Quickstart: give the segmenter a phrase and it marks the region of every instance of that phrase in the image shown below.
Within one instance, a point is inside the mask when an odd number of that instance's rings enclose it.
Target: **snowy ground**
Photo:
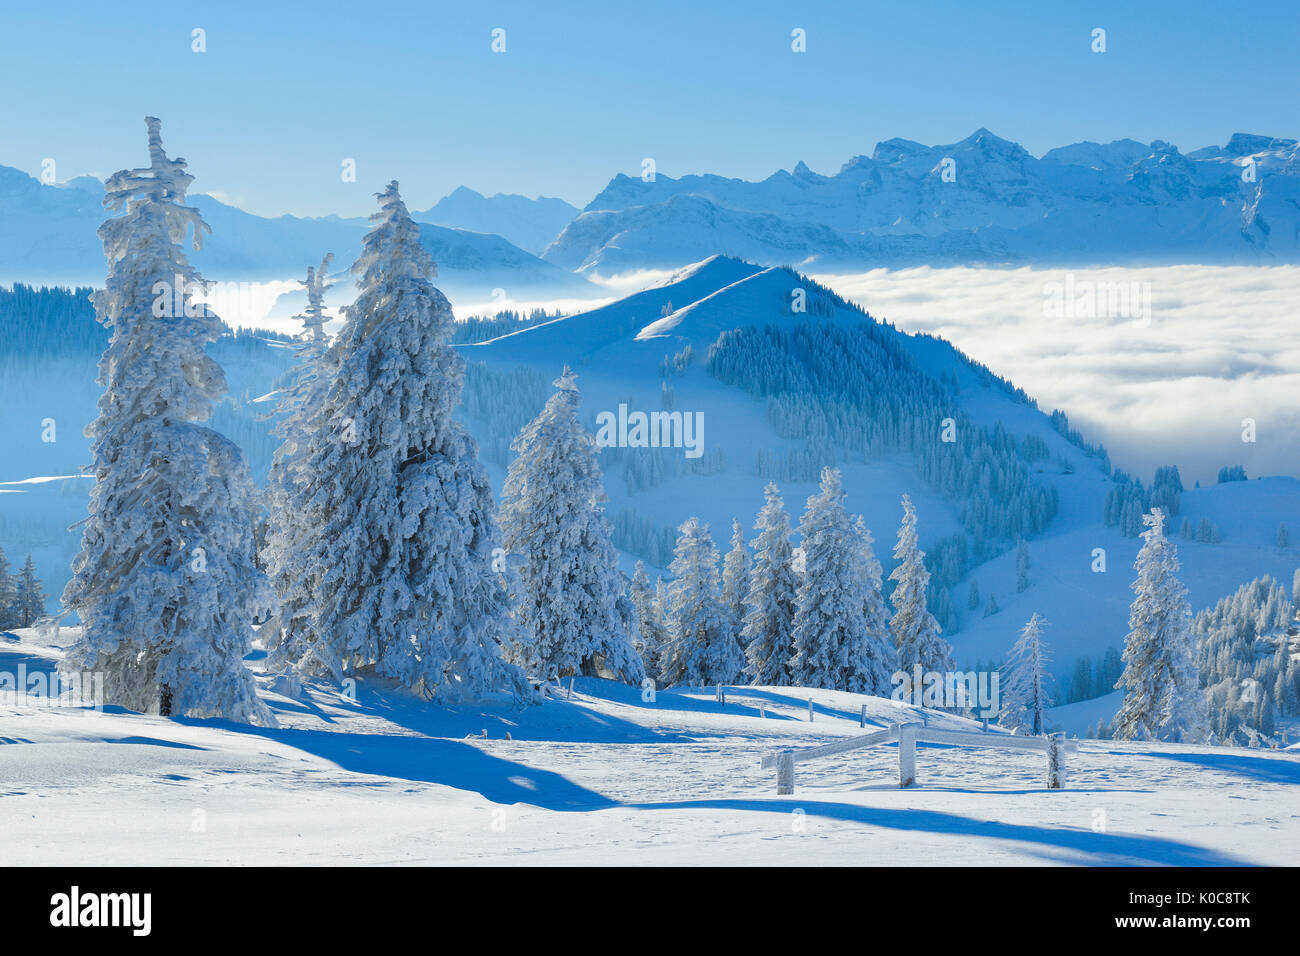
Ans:
[[[799,765],[794,797],[776,797],[774,771],[758,768],[762,755],[859,734],[857,714],[865,702],[872,726],[921,716],[918,710],[879,698],[788,688],[730,688],[724,708],[711,691],[661,692],[654,703],[643,703],[639,691],[602,681],[578,680],[573,700],[552,700],[521,712],[502,707],[439,708],[362,684],[355,702],[326,688],[312,687],[301,702],[265,692],[283,727],[269,731],[230,723],[44,707],[0,692],[0,864],[308,864],[463,863],[514,864],[992,864],[1217,865],[1294,863],[1300,852],[1300,753],[1084,741],[1069,763],[1066,791],[1044,790],[1043,755],[921,745],[916,788],[897,789],[897,752],[892,746],[870,748]],[[0,638],[0,673],[49,668],[70,631],[54,640],[23,631],[18,642]],[[958,718],[930,713],[932,723],[972,726]],[[807,723],[807,697],[815,700],[815,721]]]

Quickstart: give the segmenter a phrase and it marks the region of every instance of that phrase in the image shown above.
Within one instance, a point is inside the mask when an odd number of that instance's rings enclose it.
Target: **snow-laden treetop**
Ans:
[[[107,244],[110,236],[122,236],[132,215],[147,203],[157,206],[166,217],[172,240],[180,245],[192,226],[194,249],[202,249],[202,233],[211,231],[197,209],[182,205],[194,177],[186,172],[186,161],[182,158],[170,159],[163,150],[159,118],[146,116],[150,167],[117,171],[105,183],[103,206],[111,212],[127,211],[125,218],[107,220],[98,232]]]
[[[404,278],[427,280],[437,275],[437,267],[429,253],[420,243],[420,228],[412,219],[400,196],[398,183],[394,180],[381,192],[376,194],[381,208],[369,217],[375,228],[368,235],[361,254],[351,269],[362,286],[381,286]]]

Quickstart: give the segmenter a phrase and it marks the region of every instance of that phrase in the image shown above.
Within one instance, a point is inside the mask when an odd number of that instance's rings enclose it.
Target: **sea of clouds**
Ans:
[[[903,330],[938,334],[1024,389],[1046,410],[1062,407],[1089,440],[1105,443],[1114,463],[1148,480],[1157,464],[1178,464],[1186,484],[1213,482],[1221,465],[1244,464],[1249,475],[1300,474],[1300,266],[1224,267],[1187,265],[1149,268],[1054,269],[928,268],[871,271],[852,275],[821,275],[813,277]],[[1255,421],[1255,442],[1242,441],[1245,418]]]

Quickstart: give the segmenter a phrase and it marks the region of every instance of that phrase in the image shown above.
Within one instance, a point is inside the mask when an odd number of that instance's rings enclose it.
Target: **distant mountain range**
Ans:
[[[981,129],[959,142],[935,147],[897,138],[879,144],[871,157],[854,157],[834,176],[818,175],[802,164],[756,183],[710,175],[644,180],[619,174],[545,250],[543,258],[569,269],[615,273],[634,268],[675,266],[719,252],[759,262],[852,271],[884,266],[1025,263],[1053,264],[1272,263],[1300,261],[1300,175],[1296,140],[1237,134],[1225,145],[1183,154],[1167,142],[1078,143],[1035,158],[1021,146]]]
[[[16,169],[0,166],[0,282],[100,284],[105,268],[102,245],[95,231],[106,216],[102,205],[103,183],[87,175],[58,186],[46,185]],[[369,225],[365,218],[260,217],[197,192],[188,201],[199,209],[212,230],[201,251],[187,251],[192,261],[210,281],[260,281],[298,277],[327,252],[335,253],[337,269],[346,269],[356,256]],[[516,246],[500,235],[423,222],[423,216],[415,215],[421,223],[421,240],[438,264],[440,284],[452,294],[486,302],[495,288],[503,288],[509,296],[594,296],[599,293],[585,279]],[[495,197],[484,201],[490,210],[499,198],[512,209],[522,197]],[[553,209],[543,204],[542,210],[553,215]]]
[[[516,194],[497,194],[489,198],[467,187],[459,187],[424,213],[412,213],[417,221],[500,236],[515,245],[534,254],[540,254],[579,213],[577,208],[560,199],[544,197],[532,199]]]
[[[878,144],[871,157],[855,157],[833,176],[818,175],[802,163],[757,182],[707,175],[644,179],[618,175],[580,212],[562,200],[501,194],[488,197],[462,186],[416,218],[448,292],[483,301],[498,287],[512,297],[591,297],[602,293],[585,278],[646,268],[675,268],[721,253],[765,265],[786,264],[831,272],[920,265],[991,264],[1073,265],[1195,263],[1271,264],[1300,262],[1300,174],[1296,140],[1237,133],[1226,144],[1184,154],[1166,142],[1077,143],[1034,157],[1017,144],[980,129],[960,142],[932,147],[897,138]],[[21,171],[0,165],[0,281],[91,283],[101,281],[104,261],[95,230],[104,217],[101,182],[84,176],[58,186],[45,185]],[[211,280],[293,279],[328,251],[342,268],[353,260],[368,223],[362,218],[260,217],[200,194],[193,199],[214,231],[193,261]]]

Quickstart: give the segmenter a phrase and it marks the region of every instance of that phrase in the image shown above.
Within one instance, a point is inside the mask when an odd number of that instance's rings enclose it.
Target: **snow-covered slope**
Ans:
[[[670,549],[675,527],[693,514],[710,523],[715,542],[724,546],[732,517],[751,527],[769,477],[756,469],[758,453],[797,454],[809,444],[776,428],[766,401],[709,373],[708,351],[724,331],[811,328],[827,337],[868,323],[866,315],[787,268],[767,268],[719,255],[693,264],[658,284],[611,304],[460,350],[470,364],[468,422],[483,446],[493,479],[500,490],[509,440],[540,408],[565,364],[576,370],[586,422],[594,428],[596,413],[635,409],[702,413],[704,457],[691,461],[680,447],[659,453],[665,471],[639,483],[628,478],[645,457],[633,449],[609,449],[601,455],[608,501],[626,571],[642,556],[655,572],[667,573],[661,541]],[[1018,443],[1040,442],[1047,453],[1031,463],[1031,481],[1056,488],[1059,508],[1040,533],[1030,534],[1029,588],[1017,594],[1013,551],[974,562],[947,590],[956,617],[951,640],[960,666],[1001,661],[1019,629],[1034,611],[1045,616],[1055,678],[1065,686],[1078,660],[1124,645],[1137,542],[1102,524],[1103,504],[1113,485],[1095,458],[1064,437],[1039,409],[944,341],[876,328],[900,353],[891,369],[912,386],[929,383],[957,415],[990,430],[999,426]],[[75,478],[17,484],[32,477],[73,475],[89,454],[79,429],[95,414],[94,353],[47,358],[36,349],[0,381],[6,428],[0,487],[0,542],[14,558],[32,550],[52,595],[60,593],[78,536],[65,530],[85,514],[86,480]],[[1267,573],[1288,584],[1300,560],[1300,549],[1276,547],[1277,525],[1285,522],[1300,543],[1300,479],[1276,477],[1186,491],[1179,516],[1218,525],[1223,540],[1215,545],[1176,538],[1193,609],[1207,607],[1246,581]],[[922,547],[930,551],[964,529],[964,501],[924,478],[910,452],[839,450],[833,456],[844,477],[850,511],[863,515],[876,540],[875,551],[888,570],[904,492],[917,504]],[[214,424],[243,444],[256,470],[264,472],[271,447],[259,402],[290,358],[282,341],[224,341],[216,345],[232,388]],[[801,478],[777,477],[788,510],[796,520],[814,489],[815,470]],[[40,422],[48,416],[58,420],[59,441],[42,443]],[[793,292],[804,290],[809,312],[792,311]],[[971,581],[979,585],[980,607],[966,607]],[[1098,548],[1105,550],[1105,572],[1094,570]],[[991,595],[1001,610],[984,616]]]
[[[1225,147],[1211,147],[1185,155],[1166,142],[1079,143],[1034,158],[1022,147],[981,128],[957,143],[929,146],[898,138],[879,143],[871,157],[855,157],[833,176],[818,175],[802,164],[754,183],[711,175],[644,179],[617,175],[543,254],[566,268],[618,272],[636,268],[670,267],[719,251],[761,262],[835,269],[951,263],[1024,263],[1079,264],[1179,262],[1295,262],[1300,256],[1300,177],[1296,140],[1236,134]]]
[[[714,257],[677,272],[664,283],[610,305],[465,349],[462,355],[502,373],[524,365],[548,383],[566,363],[576,368],[588,417],[629,402],[633,408],[659,409],[666,384],[678,411],[703,411],[705,445],[725,454],[726,469],[710,474],[682,474],[647,489],[629,490],[622,479],[622,465],[605,460],[609,514],[630,511],[662,528],[673,528],[691,514],[709,522],[720,544],[733,516],[751,526],[767,479],[753,473],[757,449],[799,447],[774,431],[766,403],[718,381],[706,368],[709,348],[725,330],[772,325],[791,329],[809,322],[852,327],[865,320],[832,296],[833,309],[821,315],[791,314],[790,290],[808,285],[796,272]],[[1102,523],[1103,504],[1113,484],[1094,458],[1063,437],[1045,414],[940,339],[896,334],[909,361],[931,380],[952,376],[958,385],[953,404],[977,424],[1041,442],[1049,454],[1036,462],[1034,478],[1057,488],[1060,509],[1043,532],[1030,538],[1030,588],[1017,594],[1014,550],[973,566],[949,591],[958,625],[951,637],[959,664],[1001,661],[1019,629],[1035,610],[1049,621],[1045,636],[1054,656],[1053,671],[1063,687],[1079,657],[1099,658],[1111,645],[1122,649],[1132,595],[1133,565],[1140,542]],[[1187,491],[1176,523],[1206,519],[1220,527],[1223,541],[1217,545],[1177,539],[1193,608],[1208,606],[1239,584],[1265,573],[1288,583],[1300,560],[1300,549],[1275,547],[1278,523],[1300,529],[1300,479],[1275,477]],[[912,457],[892,453],[863,457],[838,454],[850,510],[864,515],[886,567],[900,516],[899,497],[907,491],[917,503],[923,548],[961,530],[963,505],[923,480]],[[809,481],[779,481],[788,509],[796,518],[815,486]],[[694,356],[681,372],[662,379],[661,364],[690,346]],[[980,607],[967,610],[970,581],[979,583]],[[988,596],[994,596],[1001,610],[985,617]],[[1105,571],[1095,570],[1097,548],[1105,549]]]
[[[1084,740],[1067,762],[1066,789],[1047,790],[1042,755],[920,744],[915,787],[899,790],[894,745],[861,749],[798,765],[794,796],[775,796],[775,773],[758,765],[770,753],[852,738],[864,706],[869,728],[926,719],[933,725],[975,730],[971,721],[874,697],[776,687],[731,687],[720,705],[712,688],[661,692],[649,702],[634,688],[586,678],[521,712],[494,703],[442,708],[372,682],[359,683],[355,701],[329,687],[309,684],[301,700],[273,693],[255,655],[250,660],[280,729],[62,707],[0,691],[0,865],[293,864],[493,863],[502,864],[1139,865],[1284,865],[1294,862],[1300,829],[1293,811],[1300,780],[1300,756],[1287,752]],[[58,636],[22,631],[16,640],[0,635],[0,674],[49,673],[74,634],[67,628]]]

